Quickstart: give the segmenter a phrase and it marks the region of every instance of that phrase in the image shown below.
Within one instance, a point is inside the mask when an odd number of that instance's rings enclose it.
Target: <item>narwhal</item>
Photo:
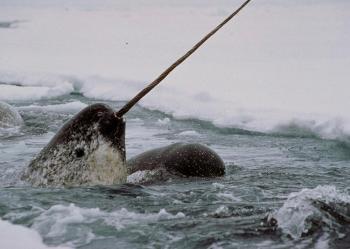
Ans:
[[[16,109],[10,105],[4,102],[0,101],[0,128],[8,128],[17,126],[21,126],[23,124],[23,120],[22,118]]]
[[[224,175],[224,163],[216,153],[203,145],[191,145],[187,147],[183,145],[174,145],[167,148],[158,149],[141,155],[129,163],[129,169],[127,168],[125,152],[125,122],[123,116],[143,97],[162,81],[172,71],[192,54],[213,35],[244,8],[252,0],[247,0],[235,11],[203,38],[152,82],[122,107],[119,111],[115,111],[109,106],[102,104],[94,104],[87,107],[77,114],[62,127],[47,145],[31,162],[21,177],[35,186],[67,186],[90,185],[108,185],[126,183],[128,173],[149,168],[162,167],[172,172],[187,176],[205,176],[212,177]],[[214,159],[208,162],[210,158]]]

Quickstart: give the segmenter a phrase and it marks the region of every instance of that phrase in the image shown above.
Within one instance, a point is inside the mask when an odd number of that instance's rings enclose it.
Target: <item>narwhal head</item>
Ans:
[[[23,174],[22,179],[29,181],[33,186],[62,186],[95,185],[99,184],[108,185],[126,182],[127,174],[125,163],[125,123],[122,117],[117,117],[113,109],[103,104],[93,104],[82,110],[64,125],[48,144],[30,164],[25,173]]]

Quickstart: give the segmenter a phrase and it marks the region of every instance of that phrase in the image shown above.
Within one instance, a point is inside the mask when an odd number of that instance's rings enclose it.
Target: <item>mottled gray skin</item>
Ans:
[[[125,162],[125,123],[123,119],[116,117],[115,113],[109,106],[102,104],[95,104],[85,108],[65,124],[57,133],[50,142],[36,157],[30,164],[21,179],[28,181],[35,186],[68,186],[91,185],[101,184],[102,185],[108,185],[126,182],[127,172]]]
[[[155,149],[145,152],[128,160],[127,162],[128,174],[132,174],[138,171],[151,171],[159,169],[162,169],[173,175],[192,177],[217,177],[225,175],[225,166],[223,161],[212,149],[200,144],[189,144],[177,143],[168,146]]]
[[[0,100],[0,128],[8,128],[16,126],[19,126],[23,124],[23,120],[19,113],[11,106],[4,102],[1,102]]]
[[[108,106],[101,104],[95,104],[85,108],[66,123],[30,164],[21,178],[36,186],[70,186],[93,185],[108,185],[126,183],[127,175],[139,171],[156,171],[179,176],[215,177],[224,175],[225,169],[223,161],[216,153],[206,146],[198,144],[183,144],[179,143],[146,152],[129,160],[126,166],[125,159],[125,123],[123,119],[116,116],[114,111]]]

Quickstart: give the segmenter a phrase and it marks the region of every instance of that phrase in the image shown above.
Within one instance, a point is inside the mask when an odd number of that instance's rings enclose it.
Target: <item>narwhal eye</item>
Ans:
[[[75,151],[76,157],[81,158],[79,157],[83,157],[85,153],[83,148],[76,148]]]
[[[104,112],[100,112],[102,111],[98,112],[97,113],[97,117],[99,117],[99,118],[103,116],[104,114]]]

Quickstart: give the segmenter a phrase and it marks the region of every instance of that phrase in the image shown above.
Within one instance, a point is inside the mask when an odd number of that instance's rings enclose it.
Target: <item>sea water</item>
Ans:
[[[0,0],[0,100],[9,103],[22,117],[24,124],[0,129],[0,248],[296,248],[350,248],[350,196],[349,181],[350,151],[349,77],[350,55],[350,18],[348,11],[350,4],[346,1],[280,1],[274,0],[254,1],[233,20],[126,115],[126,152],[128,158],[147,150],[177,142],[197,142],[209,146],[224,159],[227,174],[222,178],[208,179],[197,178],[175,179],[141,186],[134,177],[125,185],[66,188],[33,188],[20,180],[20,175],[33,157],[42,149],[66,121],[89,104],[101,102],[118,109],[218,23],[239,6],[240,1],[159,1],[86,1]]]

